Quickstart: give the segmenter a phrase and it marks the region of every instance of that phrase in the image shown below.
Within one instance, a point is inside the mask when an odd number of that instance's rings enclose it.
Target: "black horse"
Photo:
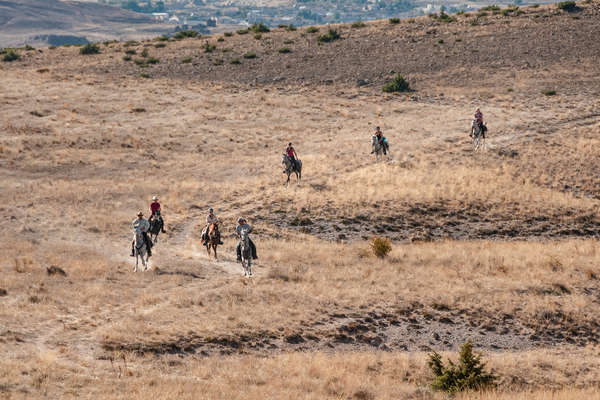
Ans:
[[[149,224],[150,222],[150,227],[149,231],[150,237],[153,242],[157,242],[158,234],[161,232],[165,233],[164,228],[164,223],[162,217],[159,215],[155,215],[150,219]]]

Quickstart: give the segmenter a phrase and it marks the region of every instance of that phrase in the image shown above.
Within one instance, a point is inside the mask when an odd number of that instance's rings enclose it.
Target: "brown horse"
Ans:
[[[219,243],[220,239],[220,235],[218,225],[217,223],[211,223],[208,227],[207,232],[207,236],[206,247],[209,258],[211,253],[210,250],[212,246],[212,248],[214,253],[215,259],[218,259],[217,254],[217,247]]]

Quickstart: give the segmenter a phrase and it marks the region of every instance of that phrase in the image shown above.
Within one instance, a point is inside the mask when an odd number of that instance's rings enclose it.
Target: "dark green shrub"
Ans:
[[[128,55],[133,55],[137,54],[137,51],[134,49],[129,49],[124,52]]]
[[[10,62],[18,60],[20,57],[20,56],[15,50],[11,49],[9,49],[4,53],[3,60],[5,62]]]
[[[319,28],[312,26],[314,27],[308,27],[306,30],[307,33],[315,33],[319,32]]]
[[[395,18],[390,18],[389,21],[390,24],[399,24],[401,22],[400,18],[399,18],[393,17]]]
[[[375,237],[370,240],[369,246],[376,257],[383,259],[388,255],[392,248],[389,239],[382,237]]]
[[[161,61],[159,59],[152,57],[151,57],[146,60],[147,65],[148,64],[157,64]]]
[[[163,48],[167,46],[167,44],[165,43],[158,43],[153,46],[156,48]]]
[[[204,46],[203,45],[205,53],[211,53],[215,51],[216,49],[216,45],[209,44],[207,41]]]
[[[243,55],[243,57],[246,59],[253,59],[257,58],[257,55],[255,53],[251,52],[248,52]]]
[[[558,93],[554,90],[549,90],[549,89],[547,90],[543,90],[542,93],[543,94],[547,96],[553,96],[557,94]]]
[[[49,50],[53,50],[57,48],[57,46],[49,46],[48,48]]]
[[[100,53],[100,49],[98,45],[90,43],[80,48],[80,54],[85,55],[97,54]]]
[[[286,47],[279,49],[279,53],[284,54],[291,53],[292,51],[292,50]]]
[[[263,23],[254,23],[250,28],[251,31],[255,33],[265,33],[270,32],[270,29]]]
[[[449,23],[456,22],[456,18],[449,15],[442,11],[441,11],[439,15],[436,19],[440,22],[447,23]]]
[[[132,60],[132,57],[128,55],[127,55],[123,57],[123,61],[127,61],[127,62]]]
[[[317,41],[320,43],[327,43],[332,42],[341,38],[340,34],[334,29],[329,29],[327,34],[325,34],[318,36]]]
[[[461,15],[465,14],[465,12],[461,10],[457,12],[456,11],[456,15]]]
[[[398,75],[390,82],[386,83],[383,87],[383,91],[388,93],[399,92],[406,92],[410,90],[409,84],[402,75]]]
[[[142,67],[147,66],[146,64],[146,60],[142,59],[136,59],[135,58],[134,63],[137,65]]]
[[[444,40],[443,39],[439,39],[438,42],[438,44],[443,44],[444,42]]]
[[[229,37],[233,36],[233,33],[231,32],[225,32],[224,35],[225,37]]]
[[[237,58],[234,59],[230,61],[232,62],[229,62],[233,65],[240,65],[241,63],[241,61]]]
[[[254,37],[256,40],[261,40],[262,38],[262,34],[258,33],[259,34],[255,34]]]
[[[216,40],[219,42],[224,42],[225,41],[224,37],[220,37]]]
[[[166,35],[162,35],[164,36],[161,36],[155,39],[158,41],[169,41],[170,39],[170,37]]]
[[[242,35],[247,34],[249,33],[249,29],[241,29],[237,31],[237,34]]]
[[[140,73],[140,77],[147,79],[151,78],[151,76],[150,75],[146,73],[142,73],[141,75]]]
[[[284,27],[286,31],[295,31],[298,29],[292,24],[288,24],[290,25],[284,26]]]
[[[24,50],[29,51],[35,50],[35,48],[29,45],[26,45],[24,48]]]
[[[175,39],[180,40],[187,38],[195,38],[199,36],[199,34],[197,31],[193,30],[183,30],[178,32],[174,35],[174,37]]]
[[[559,2],[557,5],[558,8],[565,11],[570,12],[576,11],[578,8],[575,1],[562,1],[564,2]]]
[[[483,390],[494,386],[497,378],[493,373],[485,371],[485,364],[481,360],[481,355],[474,355],[471,343],[469,339],[461,348],[459,356],[458,364],[454,364],[451,360],[448,360],[448,366],[444,365],[440,355],[435,352],[429,355],[428,366],[434,375],[434,379],[431,385],[432,389],[438,391],[443,391],[452,394],[468,390]]]
[[[365,23],[361,21],[358,21],[351,24],[351,28],[357,29],[361,28],[366,27],[366,25]]]
[[[483,11],[499,11],[502,9],[499,6],[495,5],[491,5],[484,7],[479,10]]]

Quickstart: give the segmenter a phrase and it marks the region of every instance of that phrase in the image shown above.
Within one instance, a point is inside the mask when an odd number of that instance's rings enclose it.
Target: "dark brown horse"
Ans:
[[[212,223],[208,226],[207,233],[207,237],[206,246],[209,259],[211,254],[210,249],[212,248],[214,253],[215,259],[218,259],[217,254],[217,247],[219,243],[220,239],[220,234],[219,229],[217,223]]]

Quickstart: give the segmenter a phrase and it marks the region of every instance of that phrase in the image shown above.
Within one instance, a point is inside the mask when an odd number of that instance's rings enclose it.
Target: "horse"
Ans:
[[[218,227],[218,224],[214,223],[210,223],[207,229],[206,236],[206,244],[207,252],[210,259],[210,253],[211,246],[214,253],[215,259],[218,259],[217,254],[217,247],[219,243],[220,235]]]
[[[295,168],[294,166],[291,159],[287,154],[283,154],[282,160],[282,164],[286,165],[285,166],[285,171],[284,171],[287,175],[286,187],[288,184],[289,186],[290,178],[292,172],[295,172],[298,182],[301,178],[302,164],[302,160],[296,160],[296,164]]]
[[[250,244],[249,235],[248,230],[242,230],[240,234],[240,244],[241,262],[244,274],[244,275],[249,277],[253,276],[251,265],[252,261],[252,252]]]
[[[384,146],[387,146],[387,151],[389,154],[389,144],[385,143],[386,144],[382,144],[378,139],[376,135],[372,135],[372,154],[375,154],[376,159],[376,163],[378,163],[380,158],[384,153]]]
[[[150,220],[150,227],[148,232],[150,235],[151,239],[153,242],[157,242],[158,236],[158,235],[162,230],[164,226],[163,220],[160,216],[156,216]]]
[[[133,272],[137,272],[138,268],[138,264],[139,258],[141,258],[142,264],[145,272],[148,268],[147,261],[148,263],[149,258],[147,254],[146,242],[142,233],[138,228],[135,232],[135,236],[134,251],[136,259],[136,264]],[[143,258],[146,256],[146,259]]]
[[[472,138],[472,143],[475,151],[481,148],[482,150],[486,148],[485,141],[485,130],[481,129],[479,124],[475,118],[472,122],[472,124],[469,136]]]

